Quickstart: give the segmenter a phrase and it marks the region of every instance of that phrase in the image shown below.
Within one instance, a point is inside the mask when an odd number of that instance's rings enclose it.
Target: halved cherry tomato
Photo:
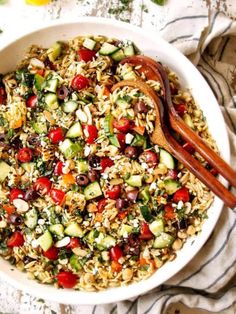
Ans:
[[[43,195],[49,192],[51,188],[51,185],[52,183],[48,177],[41,177],[37,179],[33,186],[35,190],[41,194],[43,194]]]
[[[122,264],[118,263],[120,262],[112,261],[111,264],[111,271],[114,272],[118,273],[119,272],[122,270]]]
[[[117,136],[118,141],[120,145],[120,149],[123,151],[124,150],[126,146],[125,139],[125,134],[121,133],[118,133]]]
[[[51,189],[49,193],[50,197],[51,197],[55,204],[62,205],[65,199],[65,192],[61,190],[57,189]]]
[[[31,149],[27,147],[23,148],[21,148],[18,153],[17,156],[18,160],[23,163],[26,163],[31,161],[33,156],[33,153]]]
[[[114,161],[108,157],[102,157],[100,161],[100,165],[102,169],[101,168],[101,172],[104,172],[107,167],[110,167],[114,165]]]
[[[185,103],[182,103],[178,104],[174,104],[175,109],[176,111],[179,115],[180,116],[182,117],[187,111],[187,107]]]
[[[0,104],[5,104],[6,102],[6,93],[4,87],[0,86]]]
[[[58,281],[58,284],[64,288],[72,288],[76,285],[78,277],[76,275],[69,271],[60,271],[62,272],[58,273],[56,277]]]
[[[7,246],[10,247],[19,247],[23,245],[24,243],[24,238],[22,234],[18,231],[15,231],[8,240],[7,242]]]
[[[49,131],[48,136],[52,143],[54,144],[58,143],[63,140],[64,140],[65,137],[63,131],[61,127],[60,127],[53,129]]]
[[[168,170],[168,174],[172,179],[176,180],[178,176],[178,173],[176,169],[170,169]]]
[[[84,133],[86,137],[86,142],[89,144],[94,144],[95,140],[96,140],[98,135],[98,131],[95,125],[85,125],[84,127],[83,125],[84,131]]]
[[[130,120],[124,117],[118,120],[114,120],[113,125],[117,130],[121,132],[126,133],[130,130],[131,126]]]
[[[122,256],[123,258],[123,252],[119,246],[117,245],[113,247],[110,250],[110,256],[113,261],[118,262],[118,261]]]
[[[144,222],[141,222],[141,228],[139,238],[142,240],[149,240],[153,238],[153,235],[149,228],[149,226],[146,222],[142,221]]]
[[[81,243],[79,239],[74,237],[73,236],[70,240],[70,243],[65,247],[73,249],[79,247],[81,247]]]
[[[98,207],[98,212],[101,213],[104,209],[106,205],[107,199],[104,198],[98,201],[97,209]]]
[[[176,203],[180,202],[178,201],[183,201],[184,203],[189,201],[190,199],[189,190],[185,187],[183,187],[181,188],[174,193],[173,200]]]
[[[174,208],[170,205],[168,204],[164,206],[164,212],[165,210],[164,217],[167,221],[168,220],[174,219],[176,216],[175,212],[174,214]]]
[[[186,142],[186,144],[185,142],[182,146],[185,150],[191,154],[194,154],[195,150],[194,147],[190,146],[192,145],[190,144]]]
[[[80,60],[82,60],[86,62],[90,61],[95,57],[96,53],[96,51],[85,49],[80,49],[79,51],[78,49],[78,54],[80,58]]]
[[[123,220],[126,216],[127,218],[128,212],[128,210],[124,210],[124,211],[119,212],[117,216],[120,220]]]
[[[23,199],[24,197],[24,192],[20,189],[16,188],[12,188],[14,189],[11,189],[10,194],[10,202],[13,202],[14,199],[18,199],[19,198]]]
[[[148,164],[149,167],[154,167],[158,162],[158,158],[157,154],[152,151],[148,150],[147,150],[143,152],[139,157],[140,162],[143,163],[141,162]]]
[[[115,185],[117,186],[114,186],[110,189],[106,191],[107,196],[111,199],[115,200],[119,198],[121,191],[121,187],[119,185]]]
[[[56,260],[58,257],[59,250],[56,247],[52,246],[52,247],[47,250],[48,251],[43,251],[43,255],[49,259],[50,260]]]
[[[77,75],[72,79],[71,86],[74,90],[80,90],[86,88],[89,84],[89,82],[87,78],[80,74]]]
[[[29,96],[29,97],[26,102],[26,106],[30,108],[32,108],[36,107],[38,99],[37,100],[37,95],[33,95]]]
[[[9,215],[13,214],[16,210],[15,206],[4,204],[2,206],[4,210],[5,210],[8,215]]]
[[[58,161],[56,165],[55,164],[54,173],[56,175],[61,175],[64,173],[62,172],[63,168],[64,165],[62,161]]]

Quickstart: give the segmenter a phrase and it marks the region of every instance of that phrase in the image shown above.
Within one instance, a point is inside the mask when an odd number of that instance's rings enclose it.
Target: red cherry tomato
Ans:
[[[120,149],[123,151],[124,150],[126,146],[125,139],[125,134],[121,133],[119,133],[118,135],[117,133],[117,138],[119,142],[120,146]]]
[[[48,177],[41,177],[39,178],[38,178],[34,184],[34,190],[35,190],[41,194],[46,194],[50,191],[52,182],[50,180]]]
[[[168,204],[164,206],[164,212],[165,210],[164,217],[167,221],[168,220],[174,219],[176,216],[174,212],[174,208],[170,205]]]
[[[113,261],[118,262],[118,261],[122,256],[123,258],[123,253],[121,249],[118,245],[115,246],[110,249],[110,256]]]
[[[74,90],[80,90],[86,88],[89,84],[89,82],[87,78],[80,74],[77,75],[72,79],[71,86]]]
[[[80,60],[82,60],[86,62],[90,61],[95,57],[96,53],[96,51],[85,49],[80,49],[79,51],[78,49],[78,54],[80,58]]]
[[[172,179],[176,180],[178,176],[178,173],[176,169],[170,169],[168,170],[168,174]]]
[[[18,199],[19,198],[23,199],[24,197],[24,192],[20,189],[16,188],[12,188],[14,189],[11,189],[10,194],[10,202],[13,202],[14,199]]]
[[[91,125],[85,125],[84,127],[83,125],[84,131],[84,133],[86,137],[86,142],[89,144],[94,144],[94,143],[98,136],[98,131],[96,127],[97,126]]]
[[[5,104],[6,102],[6,93],[4,87],[0,86],[0,104]]]
[[[27,99],[26,104],[26,106],[30,108],[32,108],[36,107],[37,103],[38,100],[36,95],[32,95]]]
[[[140,236],[138,237],[142,240],[149,240],[153,238],[153,235],[149,228],[149,226],[146,222],[142,222],[141,225]]]
[[[123,220],[126,216],[127,218],[128,212],[128,210],[124,210],[124,211],[119,212],[117,216],[120,220]]]
[[[97,209],[98,207],[98,212],[101,213],[104,209],[106,205],[106,201],[108,201],[104,198],[98,201]]]
[[[147,150],[143,152],[139,157],[140,162],[147,163],[149,167],[154,167],[158,162],[158,158],[157,154],[152,151],[148,150]]]
[[[123,133],[127,133],[131,128],[131,125],[130,120],[124,117],[118,120],[114,120],[113,125],[117,130]]]
[[[187,111],[187,107],[185,103],[180,103],[182,104],[175,104],[174,106],[176,111],[179,115],[180,116],[182,117]]]
[[[59,143],[60,141],[64,140],[65,137],[64,136],[63,131],[61,127],[58,127],[58,128],[50,130],[48,134],[49,139],[50,139],[53,144]]]
[[[117,186],[114,186],[110,189],[106,191],[107,196],[111,199],[115,200],[119,198],[121,191],[121,187],[119,185],[115,185]]]
[[[184,203],[189,201],[190,199],[189,190],[185,187],[183,187],[181,188],[174,193],[173,200],[176,203],[180,202],[178,201],[183,201]]]
[[[194,147],[192,147],[189,143],[185,142],[187,143],[184,143],[182,147],[188,152],[191,154],[194,154],[195,150]]]
[[[60,271],[62,272],[58,273],[56,277],[58,281],[58,284],[64,288],[72,288],[76,285],[78,277],[76,275],[69,271]]]
[[[8,240],[7,242],[7,246],[10,247],[19,247],[23,245],[24,243],[24,238],[22,234],[18,231],[15,231]]]
[[[43,252],[43,255],[49,259],[50,260],[56,260],[58,257],[59,250],[56,247],[52,246],[52,247],[48,249],[49,250]]]
[[[61,190],[57,189],[51,189],[49,193],[50,197],[51,197],[55,204],[62,205],[65,199],[65,192]]]
[[[70,243],[65,247],[73,249],[74,248],[81,247],[81,244],[79,239],[74,237],[70,239]]]
[[[101,172],[104,172],[107,167],[110,167],[114,165],[114,161],[108,157],[102,157],[100,161],[100,165],[102,169],[101,168]]]
[[[31,149],[26,147],[27,148],[21,148],[18,153],[17,157],[20,162],[25,163],[30,162],[32,160],[33,154]]]
[[[64,173],[62,172],[63,168],[64,165],[62,161],[58,161],[56,165],[55,164],[54,173],[56,175],[61,175]]]

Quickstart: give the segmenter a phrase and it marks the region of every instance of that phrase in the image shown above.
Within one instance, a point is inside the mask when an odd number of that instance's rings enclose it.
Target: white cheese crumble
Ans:
[[[134,137],[132,134],[128,133],[127,133],[125,137],[125,143],[127,144],[131,144],[132,141]]]

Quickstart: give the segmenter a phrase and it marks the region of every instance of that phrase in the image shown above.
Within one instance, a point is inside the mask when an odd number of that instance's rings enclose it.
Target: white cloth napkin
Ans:
[[[66,306],[51,302],[40,300],[27,294],[18,291],[4,283],[0,281],[0,311],[4,313],[24,314],[33,313],[103,314],[101,313],[120,314],[164,314],[170,304],[177,302],[182,303],[190,307],[228,314],[236,313],[236,211],[225,208],[210,239],[199,253],[181,272],[164,284],[143,296],[138,297],[132,300],[100,306]],[[150,15],[152,26],[156,28],[166,40],[174,45],[194,62],[212,89],[222,109],[228,129],[230,139],[232,158],[232,166],[236,166],[236,22],[229,18],[236,14],[236,5],[235,0],[221,1],[225,4],[224,8],[220,1],[195,1],[183,0],[179,1],[169,0],[166,6],[157,9],[160,14]],[[134,24],[140,24],[136,17],[143,1],[139,0],[133,0],[133,16],[132,20]],[[100,10],[98,5],[98,10],[87,10],[85,14],[109,16],[108,11]],[[143,27],[150,28],[150,22],[143,18]],[[155,5],[145,1],[150,11]],[[111,7],[113,1],[107,1],[107,8]],[[11,300],[18,300],[17,304]],[[211,2],[210,7],[205,5]],[[221,10],[228,14],[222,14]]]

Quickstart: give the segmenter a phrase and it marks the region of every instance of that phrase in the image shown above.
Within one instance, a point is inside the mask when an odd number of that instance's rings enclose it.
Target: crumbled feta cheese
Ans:
[[[66,257],[65,259],[59,260],[59,262],[61,265],[65,265],[68,264],[68,260]]]
[[[101,175],[104,180],[108,179],[108,174],[106,173],[104,173]]]
[[[127,133],[125,137],[125,143],[127,144],[131,144],[132,141],[134,137],[132,134],[128,133]]]
[[[2,220],[1,222],[0,220],[0,228],[5,228],[7,225],[6,221]]]
[[[156,182],[152,182],[149,188],[149,190],[153,190],[157,189],[157,185]]]
[[[94,276],[95,275],[96,275],[98,271],[99,270],[95,267],[92,272]]]
[[[84,155],[85,157],[89,156],[91,150],[89,146],[86,145],[84,148]]]
[[[151,174],[154,172],[154,169],[152,168],[150,168],[146,171]]]
[[[45,221],[44,219],[38,219],[38,224],[40,225],[44,225]]]
[[[128,238],[128,232],[126,230],[123,234],[124,239],[125,238]]]
[[[84,113],[81,109],[79,109],[76,111],[76,115],[79,120],[83,123],[86,123],[88,119],[86,113],[85,115],[85,111]]]
[[[141,167],[144,169],[148,169],[149,168],[148,164],[143,162],[142,164],[141,162]]]
[[[33,248],[37,248],[39,245],[39,244],[37,239],[34,239],[31,243],[31,244]]]
[[[184,204],[183,201],[179,201],[177,205],[177,209],[181,209],[182,208]]]
[[[101,226],[101,223],[100,222],[96,222],[94,225],[95,229],[96,228]]]

